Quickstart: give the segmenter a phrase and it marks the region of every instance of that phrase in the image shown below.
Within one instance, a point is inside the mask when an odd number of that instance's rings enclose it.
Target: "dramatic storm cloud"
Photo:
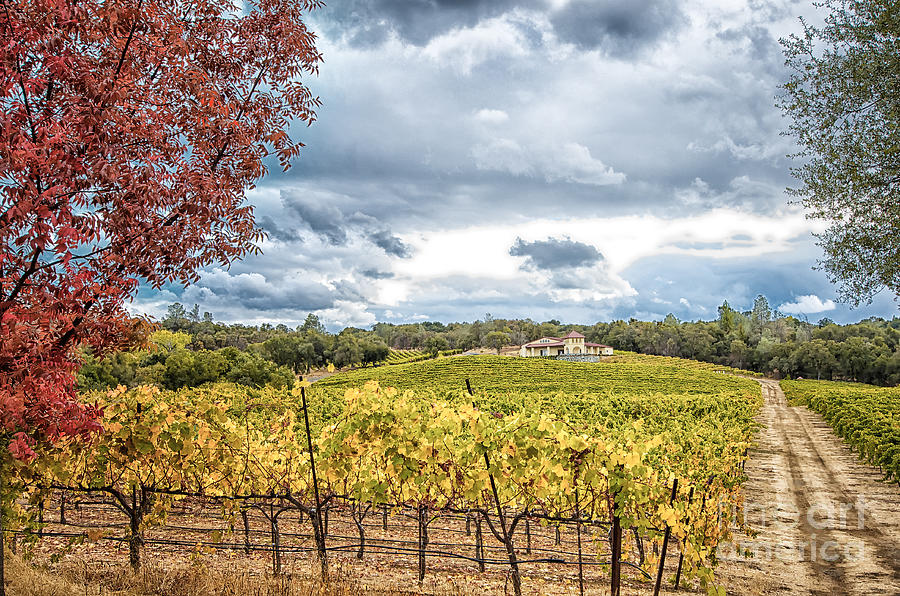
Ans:
[[[526,257],[525,266],[539,269],[552,270],[590,265],[596,264],[603,259],[602,255],[595,247],[566,238],[561,239],[549,238],[543,241],[524,242],[521,238],[517,238],[515,244],[509,249],[509,254],[513,256]]]
[[[571,0],[560,9],[551,13],[551,22],[560,39],[574,43],[581,49],[599,48],[610,55],[622,57],[630,56],[643,49],[655,45],[659,40],[676,32],[687,20],[678,0],[631,0],[624,2],[613,0]]]
[[[418,46],[425,45],[435,36],[456,28],[473,26],[483,19],[501,14],[516,6],[540,5],[542,3],[511,0],[349,0],[344,2],[331,2],[326,10],[328,18],[323,24],[324,29],[331,38],[341,39],[352,46],[368,47],[382,43],[389,35],[395,35],[408,43]]]
[[[896,314],[896,305],[886,295],[856,312],[835,301],[835,291],[821,272],[811,269],[820,254],[812,234],[822,230],[788,200],[792,145],[774,100],[786,75],[778,39],[802,30],[798,17],[819,23],[822,17],[809,0],[676,0],[617,2],[610,0],[352,0],[329,3],[309,19],[325,58],[319,77],[304,80],[323,101],[314,126],[296,125],[293,137],[305,143],[301,157],[286,174],[275,165],[247,198],[266,237],[259,253],[224,269],[209,266],[194,286],[154,292],[142,287],[133,309],[159,316],[170,301],[195,302],[221,320],[298,323],[314,311],[331,327],[372,324],[376,321],[473,320],[484,315],[592,322],[618,317],[663,318],[669,311],[682,319],[713,318],[723,299],[738,308],[749,308],[758,292],[798,317],[822,313],[837,321]]]
[[[294,213],[299,219],[304,224],[314,233],[326,239],[333,245],[344,245],[347,241],[347,235],[343,221],[344,217],[341,211],[332,205],[324,204],[315,197],[293,197],[285,203],[287,210]],[[272,223],[272,218],[265,218],[263,223]]]

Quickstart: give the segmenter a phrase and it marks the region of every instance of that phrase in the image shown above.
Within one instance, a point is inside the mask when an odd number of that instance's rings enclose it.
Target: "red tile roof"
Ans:
[[[585,336],[573,330],[569,334],[564,337],[566,338],[584,338]]]
[[[566,345],[561,341],[556,341],[558,342],[547,343],[531,342],[533,343],[526,344],[522,347],[529,348],[554,347],[558,347],[560,348]]]
[[[563,339],[554,337],[543,337],[533,342],[527,343],[522,347],[539,347],[543,346],[556,347],[563,347]],[[539,343],[542,340],[552,340],[552,342]]]

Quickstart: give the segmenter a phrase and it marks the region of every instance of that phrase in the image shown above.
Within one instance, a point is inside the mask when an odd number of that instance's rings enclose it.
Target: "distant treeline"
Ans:
[[[314,314],[310,314],[303,325],[292,330],[283,325],[271,326],[226,325],[214,322],[210,313],[199,314],[197,305],[190,312],[177,303],[170,306],[159,330],[151,336],[149,348],[114,353],[101,360],[96,359],[89,353],[84,353],[84,363],[79,372],[79,387],[84,390],[98,389],[120,385],[131,386],[153,384],[169,389],[197,386],[207,382],[228,381],[258,387],[269,385],[278,387],[291,386],[299,374],[330,364],[340,367],[373,364],[387,359],[391,350],[386,343],[360,330],[348,329],[336,335],[329,334]]]
[[[371,330],[349,327],[336,334],[329,333],[314,314],[308,315],[304,324],[292,329],[284,325],[248,325],[215,323],[211,314],[173,303],[161,323],[162,330],[170,332],[166,348],[115,354],[99,362],[88,355],[80,376],[82,388],[148,382],[171,388],[197,385],[210,380],[229,380],[251,385],[290,385],[296,375],[331,363],[338,367],[373,364],[386,361],[390,350],[419,350],[434,354],[448,350],[466,350],[482,347],[498,350],[504,346],[518,345],[547,336],[559,337],[574,329],[585,335],[588,341],[610,345],[615,349],[694,359],[756,371],[776,376],[850,380],[883,385],[900,384],[900,319],[871,318],[851,325],[838,325],[826,318],[814,323],[773,312],[764,296],[758,296],[751,311],[739,312],[725,302],[719,309],[716,321],[681,322],[670,314],[662,321],[647,322],[634,319],[572,326],[555,320],[538,323],[528,319],[499,319],[486,315],[483,320],[455,323],[425,322],[410,324],[376,323]]]

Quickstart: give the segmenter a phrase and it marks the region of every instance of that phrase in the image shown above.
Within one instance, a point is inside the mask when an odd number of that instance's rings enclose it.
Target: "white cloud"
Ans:
[[[577,143],[570,143],[564,144],[555,151],[556,158],[550,160],[546,167],[545,176],[549,182],[559,179],[572,182],[597,185],[620,184],[624,182],[626,178],[624,173],[614,171],[612,167],[607,166],[601,161],[592,157],[588,148]]]
[[[812,223],[798,211],[787,211],[767,216],[757,215],[738,210],[718,209],[691,216],[671,219],[650,215],[602,218],[598,217],[520,220],[447,230],[434,230],[404,237],[414,248],[413,258],[391,263],[395,278],[378,281],[380,303],[393,308],[402,303],[415,304],[438,280],[454,276],[462,278],[492,280],[485,290],[484,298],[503,298],[503,293],[489,293],[488,288],[520,288],[520,292],[546,294],[555,304],[619,300],[636,294],[635,290],[623,276],[626,269],[642,259],[666,255],[696,256],[712,259],[754,259],[796,251],[795,238],[808,236]],[[602,262],[590,267],[581,267],[565,276],[558,271],[522,270],[521,260],[508,253],[517,238],[540,239],[548,237],[567,237],[596,247],[604,256]],[[449,300],[473,297],[473,290],[468,289],[459,296],[444,296]],[[685,307],[702,310],[702,305],[688,302],[686,298],[680,302]],[[743,239],[733,243],[735,235]]]
[[[778,310],[790,314],[809,314],[835,310],[836,306],[835,302],[829,298],[823,302],[817,295],[803,295],[796,298],[793,302],[785,303],[778,307]]]
[[[741,143],[734,141],[731,135],[725,134],[724,138],[720,138],[710,145],[697,141],[691,141],[685,148],[689,151],[701,153],[715,153],[728,152],[736,158],[742,160],[767,160],[782,157],[791,151],[792,147],[790,141],[782,137],[775,137],[775,141],[771,142]]]
[[[501,124],[509,120],[509,116],[506,111],[495,109],[479,109],[474,116],[475,120],[481,123],[493,125],[496,124]]]
[[[432,39],[422,51],[423,55],[443,67],[450,68],[464,75],[469,75],[474,68],[488,60],[498,58],[506,59],[524,56],[528,52],[526,39],[509,14],[499,17],[485,20],[472,27],[458,28]]]
[[[508,139],[496,139],[487,144],[476,145],[472,150],[472,157],[474,158],[476,167],[480,170],[502,171],[517,175],[534,175],[534,167],[533,160],[529,159],[528,152],[514,140]]]
[[[622,184],[626,178],[625,174],[617,171],[592,156],[588,148],[578,143],[570,142],[547,145],[543,144],[536,144],[524,146],[512,139],[498,138],[487,143],[474,146],[471,152],[477,168],[481,170],[506,172],[518,176],[542,177],[549,183],[560,181],[600,186]]]
[[[367,327],[372,325],[377,322],[375,315],[369,312],[366,304],[353,301],[337,300],[333,308],[323,309],[316,312],[322,319],[329,322],[333,326],[337,328],[342,328],[350,326],[357,327]]]

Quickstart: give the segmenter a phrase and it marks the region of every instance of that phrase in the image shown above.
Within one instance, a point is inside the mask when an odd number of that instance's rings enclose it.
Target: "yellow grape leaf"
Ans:
[[[104,536],[105,532],[103,529],[94,528],[87,530],[86,534],[88,542],[95,542],[99,540]]]
[[[641,458],[640,454],[634,451],[632,451],[625,456],[624,461],[625,467],[629,469],[637,465],[641,462]]]
[[[330,373],[335,371],[335,368],[333,364],[331,363],[329,363],[327,367],[327,371]]]

